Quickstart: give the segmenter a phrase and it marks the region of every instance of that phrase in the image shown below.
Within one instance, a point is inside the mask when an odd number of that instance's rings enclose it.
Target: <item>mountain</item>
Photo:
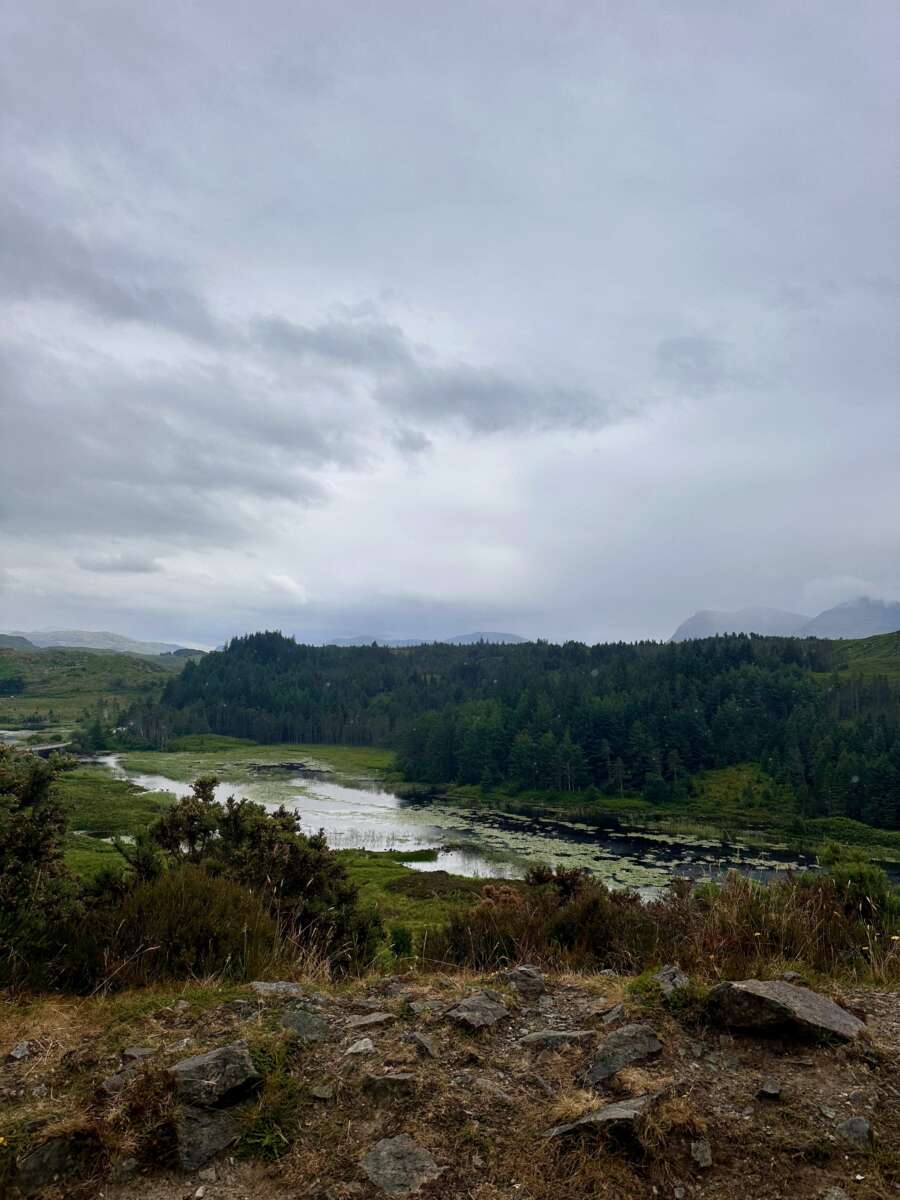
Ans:
[[[763,635],[813,637],[832,639],[859,639],[900,630],[900,602],[888,602],[867,597],[861,597],[828,609],[812,618],[781,610],[762,607],[750,607],[731,612],[701,610],[682,623],[670,640],[676,642],[728,633],[755,633]]]
[[[527,639],[511,633],[495,632],[477,632],[467,634],[431,639],[398,639],[386,638],[375,635],[361,635],[353,637],[331,639],[326,645],[357,647],[375,644],[394,648],[411,647],[434,643],[453,645],[472,645],[481,642],[493,644],[511,644],[524,643]]]
[[[862,638],[880,634],[890,633],[900,630],[900,602],[887,602],[866,597],[861,598],[838,605],[821,613],[807,624],[803,631],[805,636],[840,639],[845,638]]]
[[[793,636],[800,635],[811,619],[807,616],[779,609],[763,607],[747,607],[731,612],[727,611],[701,610],[691,616],[679,626],[670,640],[678,642],[730,633],[754,633],[771,635]]]
[[[31,650],[36,649],[35,645],[24,636],[12,634],[0,634],[0,649]]]
[[[63,630],[50,630],[48,631],[14,631],[10,636],[26,639],[34,647],[42,648],[55,647],[64,647],[105,650],[146,655],[157,655],[175,652],[183,648],[179,644],[141,641],[107,631]]]

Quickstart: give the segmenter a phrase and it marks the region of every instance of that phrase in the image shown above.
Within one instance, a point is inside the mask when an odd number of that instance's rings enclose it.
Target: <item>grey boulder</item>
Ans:
[[[287,1010],[281,1017],[281,1026],[291,1033],[295,1038],[304,1043],[314,1043],[322,1041],[328,1032],[327,1022],[320,1016],[300,1008]]]
[[[837,1133],[846,1141],[860,1148],[867,1148],[872,1144],[873,1136],[871,1125],[865,1118],[855,1116],[840,1122],[836,1127]]]
[[[441,1171],[431,1154],[404,1133],[395,1137],[382,1139],[366,1154],[362,1161],[363,1170],[372,1183],[390,1196],[404,1196],[416,1193],[427,1183],[439,1177]]]
[[[455,1023],[472,1029],[494,1026],[500,1021],[508,1017],[507,1008],[496,998],[496,994],[484,990],[477,991],[461,1000],[448,1011],[446,1016]]]
[[[764,981],[751,979],[738,982],[723,982],[712,989],[707,1001],[709,1014],[721,1024],[731,1028],[761,1031],[787,1029],[806,1037],[851,1041],[865,1031],[864,1023],[828,998],[808,988],[802,988],[783,981]]]
[[[262,1078],[255,1068],[246,1041],[239,1041],[187,1059],[174,1065],[169,1072],[174,1084],[177,1097],[185,1104],[207,1107],[225,1106],[242,1098],[259,1085]]]
[[[70,1177],[82,1167],[92,1146],[92,1140],[82,1135],[53,1137],[34,1149],[23,1158],[19,1165],[16,1182],[21,1192],[27,1196],[37,1193],[63,1177]]]
[[[396,1021],[396,1016],[390,1013],[378,1011],[365,1015],[347,1018],[346,1027],[354,1030],[372,1028],[386,1025]]]
[[[688,988],[690,983],[689,977],[675,965],[667,965],[651,976],[651,980],[657,984],[663,996],[669,998],[677,992]]]
[[[654,1094],[645,1094],[627,1100],[606,1105],[591,1111],[574,1121],[554,1127],[546,1132],[545,1137],[551,1139],[597,1133],[610,1134],[613,1138],[624,1139],[633,1138],[636,1133],[636,1122],[647,1110],[656,1098]]]
[[[235,1141],[240,1133],[240,1126],[237,1120],[228,1113],[221,1110],[204,1108],[188,1105],[179,1111],[175,1124],[178,1158],[182,1171],[193,1171],[203,1167]]]
[[[556,1048],[571,1044],[583,1043],[592,1040],[596,1034],[590,1030],[556,1030],[548,1029],[528,1034],[520,1039],[519,1045],[541,1049],[548,1048]]]
[[[250,984],[251,989],[260,997],[265,998],[296,997],[303,994],[303,990],[299,984],[286,981],[255,981]]]
[[[586,1076],[587,1082],[592,1085],[600,1084],[614,1075],[621,1069],[656,1056],[662,1051],[662,1045],[651,1027],[643,1024],[631,1024],[622,1027],[611,1034],[599,1049],[592,1060]]]
[[[512,986],[522,999],[535,1000],[546,991],[546,987],[543,974],[538,967],[528,964],[523,964],[507,972],[504,977],[506,982]]]

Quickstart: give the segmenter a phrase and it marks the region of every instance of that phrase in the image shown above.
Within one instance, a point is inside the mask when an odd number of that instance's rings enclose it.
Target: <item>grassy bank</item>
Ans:
[[[795,800],[788,789],[779,786],[753,764],[744,764],[703,772],[694,779],[694,794],[655,805],[640,795],[604,795],[595,791],[557,792],[520,790],[504,787],[487,789],[477,786],[453,787],[441,793],[442,798],[458,803],[532,816],[546,816],[591,824],[610,819],[675,835],[686,834],[763,846],[781,845],[814,854],[823,844],[833,840],[864,849],[874,857],[888,861],[900,861],[900,831],[879,829],[846,817],[805,818],[798,813]]]
[[[394,753],[384,748],[365,746],[290,744],[259,744],[241,739],[201,736],[177,739],[167,751],[129,752],[123,756],[123,765],[131,771],[163,774],[170,778],[188,783],[201,774],[215,774],[236,782],[253,780],[256,776],[253,768],[260,765],[274,767],[282,764],[310,769],[331,770],[350,776],[385,774],[393,767]]]

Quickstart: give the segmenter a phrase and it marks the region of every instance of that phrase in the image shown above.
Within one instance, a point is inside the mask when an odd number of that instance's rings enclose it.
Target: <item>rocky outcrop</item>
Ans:
[[[654,1057],[662,1051],[662,1045],[650,1025],[638,1024],[625,1025],[610,1035],[596,1053],[586,1074],[586,1081],[591,1085],[598,1085],[615,1075],[619,1070]]]
[[[719,1023],[733,1029],[759,1031],[784,1029],[805,1037],[850,1041],[860,1036],[866,1028],[864,1023],[828,998],[807,988],[801,988],[783,981],[764,981],[751,979],[738,982],[724,982],[713,988],[708,997],[707,1006],[710,1016]]]
[[[19,1190],[26,1196],[34,1195],[58,1181],[65,1180],[80,1172],[95,1145],[94,1140],[82,1133],[69,1136],[59,1136],[50,1138],[26,1155],[20,1162],[16,1179]]]
[[[297,1008],[288,1010],[282,1015],[280,1024],[299,1041],[305,1044],[320,1042],[324,1039],[328,1031],[327,1022],[321,1017],[304,1009]]]
[[[505,981],[510,984],[521,998],[530,1001],[538,999],[547,989],[542,971],[538,967],[528,964],[523,964],[507,972],[504,977]]]
[[[182,1103],[204,1107],[222,1107],[241,1099],[260,1084],[262,1078],[255,1068],[246,1041],[238,1041],[190,1058],[173,1065],[169,1072],[174,1084],[176,1096]]]
[[[460,1001],[446,1013],[447,1018],[457,1024],[472,1029],[490,1028],[510,1015],[496,993],[485,989],[473,993]]]
[[[241,1125],[231,1114],[220,1109],[208,1109],[192,1105],[185,1105],[178,1112],[175,1122],[175,1130],[179,1165],[186,1171],[192,1171],[203,1167],[235,1141],[241,1133]]]
[[[550,1139],[601,1133],[607,1134],[615,1138],[634,1138],[636,1133],[635,1124],[657,1098],[654,1094],[646,1094],[623,1101],[603,1106],[589,1112],[574,1121],[556,1126],[546,1132],[545,1137]]]

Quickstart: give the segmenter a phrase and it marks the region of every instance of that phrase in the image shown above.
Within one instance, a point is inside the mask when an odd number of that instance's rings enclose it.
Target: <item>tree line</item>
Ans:
[[[679,643],[468,645],[435,644],[408,648],[307,646],[272,631],[234,639],[224,650],[187,664],[182,674],[167,684],[160,704],[136,706],[127,719],[133,738],[159,747],[180,734],[213,732],[267,742],[377,744],[396,748],[399,768],[408,779],[438,785],[457,783],[564,791],[594,788],[608,794],[640,793],[663,804],[700,771],[746,762],[759,764],[775,781],[790,788],[802,815],[846,815],[884,828],[900,825],[900,686],[885,678],[840,675],[840,650],[825,640],[734,635]]]

